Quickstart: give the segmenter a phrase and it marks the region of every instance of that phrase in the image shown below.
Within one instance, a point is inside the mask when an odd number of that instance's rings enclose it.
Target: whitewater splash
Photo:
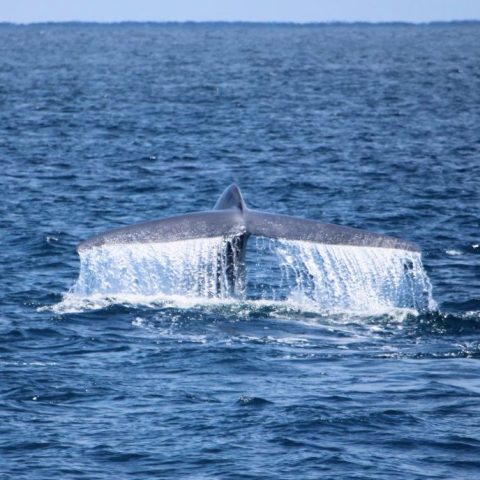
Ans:
[[[369,312],[386,308],[408,308],[420,311],[435,308],[431,284],[422,264],[421,253],[394,249],[336,245],[322,245],[299,241],[279,241],[276,251],[280,258],[280,266],[282,274],[282,281],[286,284],[291,299],[297,299],[301,302],[313,302],[328,310],[348,310]]]
[[[230,298],[237,292],[243,292],[243,286],[239,281],[235,286],[228,282],[228,271],[227,246],[232,239],[219,237],[211,238],[159,243],[145,243],[121,245],[107,245],[85,251],[80,253],[81,264],[79,277],[71,292],[81,296],[100,295],[111,296],[124,294],[149,296],[161,294],[168,295],[183,295],[193,297],[203,297]],[[243,268],[238,262],[234,262],[236,268]]]
[[[316,244],[310,242],[277,240],[257,238],[248,257],[245,279],[243,262],[235,262],[235,267],[243,274],[235,276],[240,280],[233,287],[229,282],[229,263],[226,255],[229,239],[218,237],[212,238],[170,242],[103,246],[80,252],[81,267],[78,279],[63,301],[69,303],[76,299],[108,298],[129,303],[129,299],[149,303],[148,299],[162,300],[174,299],[174,303],[198,303],[254,299],[258,302],[272,301],[305,308],[326,311],[376,312],[393,308],[426,310],[435,308],[431,285],[422,264],[420,253],[396,249]]]

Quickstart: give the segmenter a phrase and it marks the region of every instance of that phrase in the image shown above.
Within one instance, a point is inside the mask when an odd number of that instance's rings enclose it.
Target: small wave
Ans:
[[[479,254],[480,252],[480,244],[475,243],[470,245],[469,250],[473,253]]]
[[[136,327],[151,331],[160,336],[169,339],[178,343],[184,343],[203,344],[207,343],[207,335],[203,334],[190,334],[175,330],[173,325],[162,327],[157,326],[154,322],[148,320],[141,317],[137,317],[130,323]]]
[[[244,395],[245,396],[241,396],[237,402],[237,404],[241,406],[260,407],[266,406],[274,403],[266,399],[259,397],[252,397]]]
[[[299,297],[285,300],[243,300],[220,298],[193,297],[177,295],[149,295],[127,294],[115,296],[93,295],[86,297],[71,293],[67,293],[59,303],[51,305],[38,307],[37,311],[41,312],[50,311],[57,315],[82,313],[91,311],[108,309],[112,306],[119,305],[131,308],[142,308],[157,309],[176,308],[184,310],[197,309],[224,311],[235,314],[261,313],[281,319],[284,315],[299,314],[313,314],[315,319],[325,316],[334,317],[341,321],[342,317],[349,322],[352,316],[359,317],[386,317],[394,321],[400,322],[409,316],[415,316],[420,313],[415,309],[390,307],[375,305],[369,310],[359,310],[344,308],[324,308],[307,299],[303,299]]]
[[[8,366],[23,367],[44,367],[55,366],[59,364],[56,362],[48,362],[34,361],[30,362],[10,361],[2,361],[1,360],[0,365],[8,367]]]
[[[58,237],[51,235],[47,235],[45,238],[46,242],[51,245],[52,244],[57,243],[59,239],[58,238]]]
[[[96,294],[88,296],[83,296],[72,293],[67,293],[59,303],[52,305],[39,307],[36,311],[51,311],[56,314],[62,314],[81,313],[96,310],[101,310],[106,309],[114,305],[122,305],[127,307],[140,308],[152,308],[156,309],[173,307],[183,309],[188,309],[206,306],[217,306],[234,305],[238,302],[234,299],[227,299],[183,296],[179,295],[166,295],[162,294],[156,295],[127,294],[107,296],[100,294]]]

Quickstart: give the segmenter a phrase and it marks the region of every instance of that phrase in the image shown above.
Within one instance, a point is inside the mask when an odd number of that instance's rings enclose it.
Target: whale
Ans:
[[[226,188],[210,211],[196,212],[172,216],[113,229],[88,238],[77,246],[77,252],[81,254],[90,249],[113,245],[123,245],[143,243],[158,243],[207,238],[220,237],[225,238],[222,266],[226,271],[226,277],[232,293],[243,289],[245,274],[245,253],[248,240],[251,235],[275,239],[311,242],[330,245],[396,249],[415,252],[420,252],[420,248],[414,243],[391,236],[350,227],[324,223],[299,217],[249,209],[238,186],[233,184]]]

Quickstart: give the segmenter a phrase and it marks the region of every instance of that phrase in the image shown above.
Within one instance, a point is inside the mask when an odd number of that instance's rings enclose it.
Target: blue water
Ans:
[[[282,478],[431,479],[478,478],[480,467],[480,26],[476,25],[372,26],[127,25],[117,26],[47,25],[0,28],[0,181],[1,201],[0,300],[0,479],[13,479]],[[298,302],[257,300],[278,281],[278,269],[264,266],[260,254],[250,299],[199,302],[187,296],[168,301],[131,297],[66,300],[81,267],[74,247],[83,239],[110,228],[177,213],[210,209],[223,189],[234,180],[239,184],[250,207],[363,228],[416,242],[423,250],[422,260],[433,288],[435,307],[333,312]]]

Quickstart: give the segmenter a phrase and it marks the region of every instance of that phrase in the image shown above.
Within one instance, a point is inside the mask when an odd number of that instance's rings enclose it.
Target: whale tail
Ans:
[[[419,248],[415,244],[392,237],[359,229],[323,223],[297,217],[252,210],[247,207],[239,188],[235,185],[231,185],[222,194],[211,211],[184,214],[114,229],[90,238],[78,245],[77,249],[79,253],[89,249],[106,245],[116,245],[146,243],[158,243],[205,238],[224,237],[224,250],[218,260],[218,269],[222,268],[226,274],[229,293],[243,290],[245,271],[245,251],[248,239],[251,235],[277,239],[311,242],[319,244],[398,249],[408,251],[418,252]]]
[[[110,244],[158,243],[201,238],[223,237],[228,238],[244,235],[252,235],[278,239],[305,241],[324,244],[399,249],[409,251],[421,251],[417,245],[394,237],[354,228],[324,223],[292,216],[270,213],[248,209],[239,188],[235,185],[231,185],[222,194],[211,211],[183,214],[115,229],[93,236],[78,245],[77,251]]]

